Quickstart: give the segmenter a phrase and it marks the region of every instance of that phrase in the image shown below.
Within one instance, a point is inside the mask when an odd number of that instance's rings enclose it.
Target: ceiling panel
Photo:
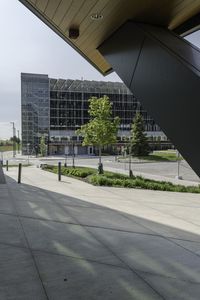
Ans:
[[[60,4],[61,0],[49,0],[44,12],[44,14],[48,16],[48,18],[52,19],[55,14],[55,13],[57,9]]]
[[[73,0],[68,1],[62,0],[56,10],[52,19],[52,22],[56,24],[58,26],[59,26],[66,14],[70,8],[72,4]]]
[[[48,3],[48,0],[37,0],[35,6],[35,7],[41,11],[41,12],[45,12],[44,11]],[[28,2],[30,2],[29,0]]]
[[[85,0],[81,0],[77,1],[73,1],[71,6],[70,7],[70,8],[64,17],[62,21],[59,25],[59,26],[64,33],[68,27],[71,25],[71,22],[76,15],[79,11],[80,10],[81,10],[84,4]]]
[[[31,0],[29,1],[33,4],[35,4],[37,0]]]
[[[200,1],[198,0],[193,0],[195,1],[190,0],[189,2],[185,0],[181,9],[174,12],[173,11],[172,17],[169,23],[168,28],[170,29],[174,29],[179,26],[184,22],[191,18],[193,16],[200,12]]]
[[[87,16],[92,14],[92,12],[91,12],[97,3],[99,1],[95,0],[87,0],[89,1],[84,1],[84,2],[81,8],[74,17],[71,22],[71,26],[72,25],[76,26],[75,25],[79,26],[79,27],[82,33],[82,25],[81,27],[82,22],[86,19],[88,19]]]
[[[132,19],[137,22],[143,22],[163,26],[173,30],[191,17],[200,12],[200,0],[115,0],[18,0],[23,3],[64,39],[100,71],[103,73],[110,71],[111,67],[96,49],[102,42],[128,20]],[[68,34],[69,27],[75,27],[79,28],[79,37],[76,39],[69,39]],[[96,13],[103,14],[103,19],[97,21],[91,20],[91,15]]]

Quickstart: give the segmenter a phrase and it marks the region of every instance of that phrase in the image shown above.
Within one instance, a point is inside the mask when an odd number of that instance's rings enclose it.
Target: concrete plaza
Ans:
[[[89,300],[168,299],[179,300],[200,299],[200,194],[190,194],[103,187],[96,187],[71,178],[62,177],[62,182],[58,182],[56,174],[48,173],[34,166],[22,169],[22,184],[16,184],[17,168],[10,168],[8,172],[5,171],[7,184],[0,184],[0,300],[12,300],[46,299],[57,300]]]

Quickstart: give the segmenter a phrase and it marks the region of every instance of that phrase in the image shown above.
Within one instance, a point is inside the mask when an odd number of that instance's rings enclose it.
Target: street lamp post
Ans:
[[[129,177],[133,177],[133,174],[131,166],[132,162],[131,161],[131,147],[129,147]]]
[[[64,166],[67,167],[67,153],[65,153],[65,162]]]
[[[177,174],[176,179],[183,179],[181,175],[180,174],[180,154],[178,150],[177,152]]]
[[[20,152],[20,143],[19,134],[19,130],[17,130],[18,136],[18,155]]]
[[[72,167],[75,168],[75,156],[74,147],[74,143],[72,140]]]
[[[15,130],[15,123],[13,122],[9,122],[12,124],[13,134],[13,157],[15,157],[16,153],[16,149],[15,140],[16,136],[15,138],[16,135]]]
[[[27,163],[29,166],[29,149],[30,143],[27,143],[27,151],[28,159]]]

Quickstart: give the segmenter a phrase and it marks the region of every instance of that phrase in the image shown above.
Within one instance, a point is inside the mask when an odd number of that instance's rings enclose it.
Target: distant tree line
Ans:
[[[17,145],[19,142],[19,145],[21,141],[20,140],[18,137],[14,136],[14,137],[9,138],[11,139],[0,139],[0,146],[10,146],[13,144],[13,140]]]

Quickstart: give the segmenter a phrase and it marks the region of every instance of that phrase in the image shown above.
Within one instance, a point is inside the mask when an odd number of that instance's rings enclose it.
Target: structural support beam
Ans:
[[[170,31],[163,28],[145,24],[135,23],[130,21],[124,25],[99,47],[98,49],[111,65],[116,72],[130,89],[136,98],[141,102],[144,107],[162,129],[175,146],[198,175],[200,177],[200,53],[199,49],[195,47],[180,37]]]

